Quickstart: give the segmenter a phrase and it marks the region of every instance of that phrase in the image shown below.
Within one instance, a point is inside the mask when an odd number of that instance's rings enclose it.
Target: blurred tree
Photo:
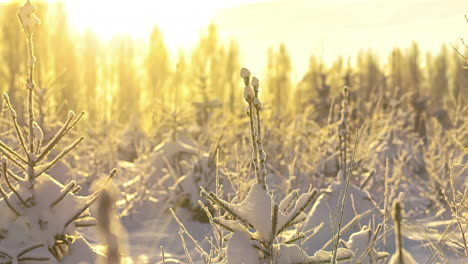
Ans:
[[[400,48],[394,48],[389,59],[390,71],[390,88],[395,91],[401,89],[405,86],[404,79],[405,64],[405,60]],[[394,95],[397,96],[399,95]]]
[[[284,43],[281,43],[277,51],[274,51],[272,48],[268,49],[267,58],[267,87],[269,96],[272,98],[273,114],[279,117],[284,115],[288,110],[289,96],[292,91],[291,77],[292,67],[291,61],[288,52]]]
[[[298,92],[300,93],[300,97],[307,101],[312,98],[306,98],[303,96],[310,97],[314,97],[318,96],[318,91],[322,85],[322,80],[321,75],[326,73],[326,67],[322,61],[318,59],[314,56],[310,56],[309,59],[308,69],[306,73],[302,79],[300,83]],[[271,63],[273,62],[268,62]]]
[[[462,53],[465,58],[468,58],[468,48],[460,49],[457,46],[458,52],[456,50],[453,50],[452,55],[452,69],[449,71],[453,74],[450,93],[456,104],[466,105],[467,101],[467,94],[466,92],[468,88],[468,69],[462,67],[465,66],[465,62],[458,53],[459,52]]]
[[[54,23],[55,27],[51,35],[52,41],[50,43],[50,47],[54,55],[54,75],[57,76],[64,74],[57,83],[57,86],[56,101],[61,103],[60,107],[64,107],[76,110],[79,103],[80,88],[78,63],[77,62],[76,50],[78,39],[76,35],[69,27],[65,9],[64,3],[57,3],[55,7]],[[66,111],[62,111],[64,115]],[[61,118],[66,118],[63,115]]]
[[[227,53],[226,64],[226,80],[225,84],[229,92],[228,97],[228,101],[229,109],[233,114],[235,111],[235,105],[237,101],[239,79],[238,74],[238,69],[240,68],[239,55],[239,44],[233,39],[231,39],[228,49]]]
[[[448,73],[449,64],[448,61],[448,53],[446,45],[443,45],[440,51],[430,66],[430,76],[429,78],[431,86],[430,87],[431,96],[439,106],[442,106],[442,103],[444,103],[444,95],[448,93],[449,84]]]
[[[24,36],[17,18],[17,13],[18,7],[16,3],[10,3],[8,4],[3,4],[0,10],[0,22],[1,34],[0,38],[1,42],[0,50],[1,54],[0,73],[0,79],[2,83],[6,83],[6,85],[0,85],[1,89],[7,88],[7,90],[2,90],[2,92],[8,92],[11,101],[15,106],[19,96],[18,89],[25,88],[20,84],[24,84],[20,80],[22,72],[24,68],[23,62],[25,61],[26,51]],[[4,100],[1,100],[0,107]],[[20,112],[19,114],[20,118],[22,116]],[[23,109],[16,109],[20,111]]]
[[[334,92],[338,93],[342,91],[342,88],[344,84],[343,79],[343,75],[345,72],[345,61],[343,57],[342,56],[338,56],[333,62],[331,66],[330,65],[329,76],[329,83]]]
[[[206,90],[214,94],[216,98],[225,99],[225,94],[226,68],[225,51],[223,46],[219,39],[217,27],[213,24],[210,24],[206,32],[202,33],[199,41],[192,51],[191,58],[191,67],[194,83],[198,83],[201,77],[205,79]],[[196,91],[198,96],[192,98],[201,98],[200,92]]]
[[[420,56],[419,46],[416,42],[412,42],[411,47],[407,50],[406,59],[406,63],[407,71],[404,71],[405,75],[405,81],[407,81],[408,89],[415,92],[420,92],[420,88],[422,81],[423,76],[422,75]]]
[[[360,51],[358,55],[357,64],[357,69],[359,81],[359,91],[362,96],[367,100],[369,100],[372,94],[377,94],[378,89],[382,82],[382,72],[381,72],[377,56],[370,50],[366,51],[367,52]]]
[[[132,118],[132,114],[136,115],[140,114],[139,102],[140,96],[140,91],[136,82],[136,74],[134,64],[134,43],[132,37],[121,34],[114,37],[112,41],[114,47],[111,62],[113,69],[116,87],[113,94],[114,98],[112,106],[112,119],[116,119],[123,123],[127,123]]]
[[[171,69],[170,68],[170,60],[168,51],[165,45],[162,32],[155,25],[150,35],[149,45],[148,49],[149,49],[145,62],[146,73],[148,82],[149,82],[147,92],[147,99],[146,104],[154,106],[156,102],[166,104],[167,96],[172,96],[167,93],[174,93],[174,89],[169,89],[168,92],[164,89],[167,82],[170,78]]]
[[[86,30],[84,34],[83,41],[83,49],[81,59],[82,65],[87,65],[80,70],[83,76],[83,98],[87,98],[86,105],[82,108],[86,109],[89,113],[88,117],[93,121],[97,121],[98,116],[97,113],[97,104],[99,100],[97,89],[98,67],[98,59],[100,56],[98,39],[94,32],[90,30]]]
[[[328,83],[334,82],[339,74],[341,66],[334,63],[332,67],[336,67],[334,68],[327,69],[327,67],[322,61],[317,59],[314,55],[309,58],[309,67],[306,73],[300,82],[295,93],[295,105],[297,110],[301,109],[305,109],[313,105],[312,117],[317,123],[324,124],[327,120],[321,117],[328,115],[330,108],[331,100],[330,95],[332,86]]]
[[[178,106],[180,106],[182,102],[182,99],[186,92],[185,90],[186,86],[186,76],[188,65],[186,60],[185,55],[182,51],[179,51],[179,52],[175,69],[172,85],[176,91],[174,95],[175,96],[174,100],[173,100],[176,106],[176,111],[179,111]]]
[[[430,52],[426,52],[424,62],[425,66],[423,75],[426,77],[423,79],[422,86],[422,90],[427,93],[430,93],[430,91],[432,87],[431,80],[432,82],[433,70],[434,70],[432,66],[434,62],[434,58],[432,54]]]
[[[343,84],[349,87],[352,87],[354,82],[354,78],[355,76],[353,67],[351,63],[351,59],[348,57],[344,71],[342,79],[343,79]]]

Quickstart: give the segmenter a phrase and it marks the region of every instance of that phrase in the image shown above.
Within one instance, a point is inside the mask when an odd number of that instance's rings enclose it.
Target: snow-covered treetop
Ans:
[[[36,9],[35,5],[32,4],[30,0],[28,0],[24,5],[19,8],[18,16],[24,29],[25,33],[29,35],[33,33],[36,28],[41,22],[40,19],[33,13],[37,10]]]
[[[240,77],[244,79],[250,77],[251,74],[249,70],[248,69],[243,67],[240,72]]]

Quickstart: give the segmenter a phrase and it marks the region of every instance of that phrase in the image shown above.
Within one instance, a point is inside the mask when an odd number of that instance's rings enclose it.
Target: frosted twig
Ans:
[[[108,182],[110,179],[114,177],[117,171],[116,169],[113,169],[102,185],[91,195],[89,200],[85,202],[83,206],[78,210],[72,218],[68,220],[64,227],[65,228],[68,226],[81,216],[83,212],[89,208],[99,197],[102,192],[104,187]]]
[[[305,237],[307,236],[303,233],[299,233],[296,237],[286,241],[285,241],[281,243],[287,244],[291,244],[301,239],[307,238]]]
[[[17,114],[10,102],[8,95],[4,93],[3,96],[4,100],[9,108],[10,116],[14,125],[15,130],[17,137],[20,142],[24,152],[27,157],[28,154],[28,150],[26,146],[25,139],[18,123],[18,119]]]
[[[458,48],[456,48],[451,42],[450,45],[459,56],[465,61],[467,60],[465,56],[460,52]],[[462,38],[461,40],[462,44],[465,46],[466,46]]]
[[[185,233],[195,245],[196,249],[197,249],[198,253],[204,257],[208,257],[208,255],[199,244],[187,230],[183,224],[177,216],[172,208],[169,208],[169,209],[175,220],[178,225],[179,225],[180,231]],[[183,236],[180,237],[183,238]],[[183,241],[184,243],[184,240]]]
[[[25,257],[23,258],[18,258],[17,260],[21,262],[36,261],[41,261],[39,262],[45,261],[43,262],[47,261],[50,261],[50,258],[45,257],[41,258],[33,257]]]
[[[1,160],[2,169],[2,173],[6,183],[7,183],[8,187],[16,196],[25,207],[30,207],[20,195],[16,189],[11,183],[8,176],[9,175],[7,167],[7,161],[5,157],[2,157]]]
[[[77,139],[77,140],[67,147],[58,155],[50,162],[45,165],[44,166],[34,177],[35,178],[39,177],[40,175],[48,170],[53,166],[64,156],[74,149],[84,138],[84,135]]]
[[[11,160],[13,161],[11,162],[16,162],[13,158],[9,158],[12,157],[8,154],[11,154],[24,163],[27,164],[27,162],[25,158],[24,158],[15,151],[8,146],[3,142],[0,139],[0,152],[1,152]],[[23,166],[22,164],[21,166]]]
[[[255,177],[258,183],[264,185],[263,181],[259,174],[259,161],[257,145],[257,133],[255,130],[254,121],[255,123],[254,114],[254,104],[253,102],[255,98],[255,94],[251,87],[250,80],[250,72],[247,68],[242,68],[240,74],[240,75],[244,82],[245,87],[244,88],[244,99],[248,104],[247,110],[247,114],[249,118],[250,124],[250,128],[252,144],[252,151],[253,149],[252,155]]]
[[[68,193],[74,188],[76,187],[76,183],[75,181],[71,181],[66,185],[64,186],[60,192],[60,196],[52,203],[51,202],[50,208],[52,208],[65,198]]]
[[[35,165],[39,162],[54,148],[67,132],[67,128],[73,119],[75,115],[72,110],[70,111],[66,120],[65,123],[44,148],[34,162],[33,165]]]
[[[74,194],[76,194],[81,190],[81,186],[78,185],[73,189],[70,191]]]
[[[351,170],[354,164],[355,157],[357,146],[358,139],[359,135],[359,131],[357,131],[356,134],[355,144],[354,147],[352,161],[348,171],[346,173],[346,182],[345,189],[341,205],[340,216],[339,222],[338,225],[337,237],[334,246],[333,255],[331,263],[336,263],[337,257],[338,247],[338,243],[340,239],[341,231],[341,227],[343,219],[345,203],[346,203],[347,197],[348,188],[350,183],[351,175]],[[345,161],[346,163],[346,159],[345,157]]]
[[[10,209],[14,212],[16,216],[20,216],[20,214],[18,212],[12,205],[8,199],[9,198],[8,196],[1,185],[0,186],[0,192],[5,202]],[[7,174],[7,169],[5,165],[2,165],[2,174],[5,175]]]
[[[313,189],[307,201],[295,214],[291,216],[284,226],[280,227],[280,228],[277,233],[278,234],[279,234],[289,227],[297,223],[295,220],[301,213],[305,211],[305,210],[312,202],[316,197],[318,193],[318,191],[317,189]]]
[[[264,185],[264,188],[266,188],[266,177],[267,173],[266,164],[266,154],[263,147],[263,142],[261,130],[261,117],[260,112],[262,108],[262,105],[258,97],[259,87],[259,82],[257,78],[253,76],[252,84],[254,89],[255,97],[253,101],[253,104],[256,111],[256,117],[257,129],[256,142],[258,151],[259,165],[259,176],[261,180]]]
[[[248,221],[244,219],[239,215],[238,215],[229,208],[227,203],[223,200],[217,197],[214,193],[210,192],[206,192],[202,187],[202,191],[200,193],[201,196],[206,198],[207,199],[213,204],[217,205],[238,220],[246,227],[252,227],[252,226]]]
[[[22,257],[24,255],[28,253],[33,250],[37,249],[38,248],[44,247],[44,244],[36,244],[38,245],[31,246],[27,248],[20,252],[17,256],[18,259]]]
[[[179,230],[178,234],[179,234],[183,247],[184,251],[188,261],[190,264],[194,264],[193,259],[191,257],[186,244],[185,239],[183,235],[184,231],[183,230]]]
[[[247,114],[248,114],[250,122],[250,127],[252,144],[252,148],[253,150],[252,155],[254,170],[257,183],[262,184],[262,179],[259,174],[258,156],[258,152],[256,143],[257,137],[256,132],[254,126],[254,120],[253,115],[254,115],[252,102],[248,102],[248,106],[249,110]]]
[[[12,172],[9,168],[8,171],[8,175],[16,181],[19,182],[23,182],[26,180],[21,177]]]
[[[73,121],[66,129],[65,132],[66,135],[72,128],[74,128],[76,125],[81,119],[84,116],[85,112],[85,111],[82,111]]]
[[[273,244],[275,238],[277,233],[278,217],[278,212],[279,210],[278,205],[273,202],[272,204],[271,209],[271,215],[272,227],[270,239],[269,245]],[[273,255],[273,252],[271,251],[269,255]],[[272,197],[272,199],[274,202],[274,197]],[[270,249],[273,250],[273,249],[271,246]]]
[[[83,218],[80,218],[76,220],[75,219],[74,225],[77,227],[90,227],[97,226],[98,224],[97,220],[95,218],[91,217],[87,217]]]

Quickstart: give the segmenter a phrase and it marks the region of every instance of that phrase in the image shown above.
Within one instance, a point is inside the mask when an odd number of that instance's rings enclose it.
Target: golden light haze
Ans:
[[[187,51],[198,41],[201,32],[210,23],[216,23],[220,36],[227,41],[234,37],[240,44],[242,64],[250,67],[257,72],[264,72],[267,49],[285,42],[293,62],[293,71],[297,79],[303,74],[308,65],[308,56],[312,54],[329,63],[338,56],[351,57],[361,49],[372,49],[381,56],[386,56],[395,46],[407,47],[415,40],[423,52],[437,52],[443,43],[456,43],[466,29],[463,15],[468,13],[468,3],[463,0],[416,0],[412,1],[396,0],[205,0],[173,0],[169,1],[151,0],[79,0],[50,0],[46,2],[57,2],[64,3],[72,26],[79,31],[91,28],[102,38],[107,39],[118,33],[125,33],[146,41],[155,23],[162,31],[165,43],[174,58],[180,49]]]
[[[468,13],[468,2],[461,0],[417,0],[413,1],[393,0],[236,0],[218,1],[214,0],[205,0],[193,1],[189,0],[155,1],[141,0],[131,1],[119,0],[115,1],[107,0],[99,1],[86,0],[82,1],[65,1],[69,11],[72,24],[79,28],[88,27],[95,29],[100,36],[108,36],[118,32],[125,32],[141,37],[149,34],[153,24],[157,24],[163,33],[165,42],[172,54],[176,53],[180,47],[186,49],[196,43],[200,33],[211,21],[218,26],[220,36],[226,40],[234,38],[240,42],[241,62],[256,71],[263,73],[266,60],[266,50],[284,41],[292,58],[296,79],[300,78],[308,66],[308,56],[314,54],[329,63],[338,56],[354,56],[359,49],[372,49],[382,56],[386,56],[395,46],[408,47],[412,41],[417,41],[423,51],[437,52],[443,43],[456,43],[462,32],[467,32],[463,15]]]

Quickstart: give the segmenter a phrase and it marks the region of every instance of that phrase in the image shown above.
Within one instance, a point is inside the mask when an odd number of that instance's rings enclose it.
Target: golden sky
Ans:
[[[468,0],[462,0],[164,0],[52,0],[51,2],[64,2],[68,11],[71,24],[80,31],[92,27],[102,38],[107,38],[117,33],[126,33],[143,38],[149,34],[153,25],[157,24],[162,31],[169,50],[175,53],[180,48],[187,48],[196,42],[200,32],[209,22],[215,22],[218,26],[220,35],[227,40],[232,37],[236,38],[240,43],[243,64],[258,72],[263,71],[263,66],[266,60],[266,49],[282,42],[286,43],[293,60],[296,74],[300,75],[307,66],[309,55],[313,54],[328,62],[340,55],[347,56],[356,54],[359,49],[371,48],[380,54],[388,54],[394,46],[408,47],[412,41],[417,41],[423,51],[436,52],[443,43],[455,43],[459,37],[468,37],[468,25],[462,16],[468,13]]]

